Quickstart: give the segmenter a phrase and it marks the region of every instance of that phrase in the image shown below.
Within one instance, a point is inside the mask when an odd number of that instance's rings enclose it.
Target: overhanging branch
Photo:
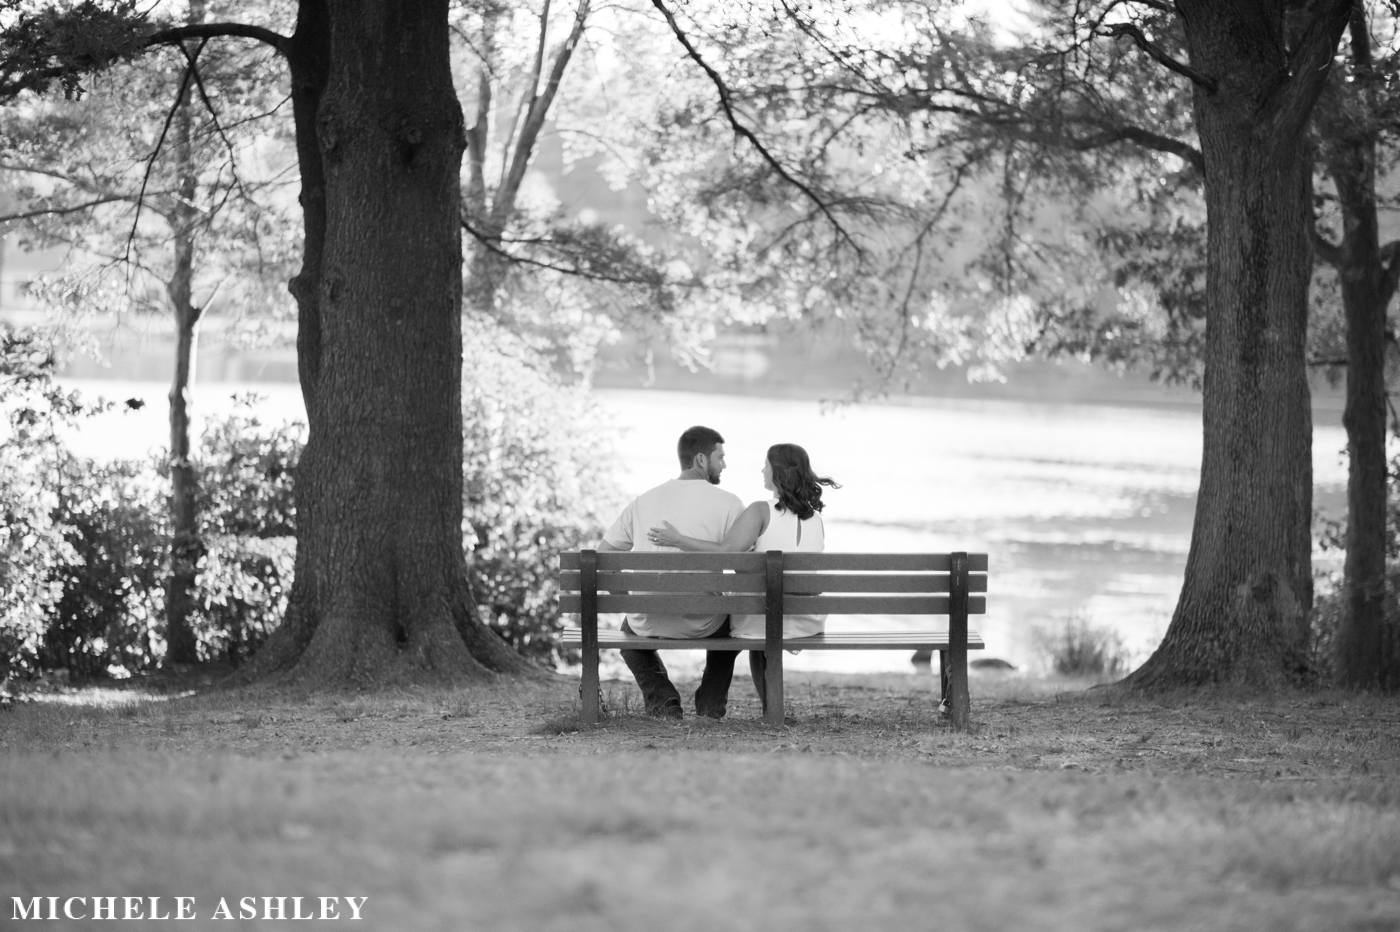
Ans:
[[[747,140],[778,176],[813,202],[822,215],[830,222],[840,238],[844,240],[859,254],[863,255],[864,251],[847,231],[822,198],[806,184],[791,174],[763,144],[754,133],[739,120],[733,108],[731,94],[722,76],[706,62],[662,0],[652,0],[653,4],[664,17],[671,30],[688,55],[704,72],[717,89],[721,106],[735,134]]]
[[[93,199],[79,204],[62,207],[43,208],[5,215],[0,215],[0,224],[46,216],[60,216],[92,209],[105,204],[131,200],[127,195],[110,195]]]
[[[148,45],[176,44],[191,39],[207,40],[213,38],[230,37],[249,38],[268,44],[282,54],[286,54],[290,38],[263,27],[247,24],[229,22],[214,23],[188,24],[159,30],[153,33],[147,40]]]
[[[526,265],[588,280],[624,285],[643,285],[654,287],[664,283],[656,280],[649,280],[640,276],[611,275],[587,270],[577,266],[567,267],[531,257],[518,255],[503,248],[499,243],[507,241],[500,237],[493,237],[478,229],[464,215],[460,217],[461,228],[490,252],[509,262]],[[516,242],[544,243],[539,238],[528,240],[512,240]]]
[[[187,64],[174,100],[168,111],[155,147],[148,158],[136,202],[136,209],[131,232],[127,239],[124,261],[130,262],[132,248],[139,226],[139,222],[146,191],[154,165],[166,138],[176,113],[184,100],[198,59],[207,41],[202,39],[193,54],[185,53]]]
[[[1203,173],[1205,169],[1204,156],[1200,150],[1181,140],[1135,126],[1122,126],[1107,129],[1100,133],[1083,137],[1066,139],[1065,144],[1070,148],[1080,150],[1099,148],[1121,142],[1130,142],[1144,148],[1176,155]]]
[[[1104,26],[1100,35],[1116,38],[1128,37],[1154,60],[1170,70],[1186,77],[1196,84],[1204,88],[1207,94],[1214,95],[1219,88],[1216,80],[1175,59],[1147,38],[1140,28],[1130,23],[1119,23]]]

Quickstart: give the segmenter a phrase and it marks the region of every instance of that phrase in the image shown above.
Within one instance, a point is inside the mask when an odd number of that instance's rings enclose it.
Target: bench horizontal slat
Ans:
[[[766,610],[764,595],[740,594],[697,594],[693,593],[612,595],[600,592],[597,599],[599,613],[653,613],[698,615],[721,613],[762,613]],[[581,595],[574,593],[561,593],[559,597],[559,610],[563,613],[581,613]]]
[[[910,631],[836,632],[802,638],[784,639],[783,648],[790,650],[892,650],[949,649],[948,631],[944,630]],[[643,649],[722,650],[763,650],[764,642],[759,639],[719,638],[684,639],[629,636],[618,630],[600,629],[598,633],[599,647],[603,649]],[[581,644],[581,628],[564,628],[561,639],[563,646],[576,647]],[[986,649],[978,632],[969,630],[967,649],[974,650]]]
[[[609,551],[597,553],[599,570],[705,570],[710,571],[727,570],[752,573],[763,573],[765,554],[753,553],[687,553],[676,551],[628,551],[622,552]],[[579,552],[569,551],[560,553],[560,570],[579,570]]]
[[[947,572],[952,568],[950,554],[875,553],[785,553],[785,569],[792,571]],[[598,553],[598,570],[678,570],[682,569],[727,570],[755,573],[763,573],[765,556],[761,553],[686,553],[671,551],[624,552],[608,551]],[[984,553],[969,553],[968,568],[970,572],[988,572],[988,556]],[[579,570],[579,551],[560,553],[560,569]]]
[[[950,591],[950,577],[946,574],[875,574],[797,573],[789,572],[784,574],[784,592],[790,594],[831,592],[860,593],[946,593]],[[985,574],[969,574],[969,592],[987,592],[987,578]]]
[[[765,576],[756,573],[690,572],[633,572],[606,571],[597,573],[599,591],[615,590],[711,593],[715,592],[764,593]],[[890,574],[784,573],[784,591],[788,594],[833,592],[884,593],[945,593],[950,591],[950,577],[946,574]],[[569,592],[579,592],[581,575],[576,569],[559,572],[560,589]],[[969,592],[987,592],[987,578],[984,574],[969,574]]]
[[[793,552],[784,554],[784,567],[786,571],[944,572],[951,570],[951,556],[946,554],[882,553],[803,553]],[[968,553],[968,572],[988,572],[988,556],[984,553]]]
[[[678,614],[736,613],[763,614],[766,610],[765,597],[761,595],[651,594],[616,595],[598,593],[597,610],[602,613],[628,612]],[[883,614],[944,615],[949,613],[949,596],[805,596],[793,595],[784,598],[784,614]],[[560,593],[559,610],[564,613],[581,613],[581,596],[576,593]],[[973,596],[968,599],[969,614],[986,614],[986,596]]]
[[[601,595],[610,590],[628,590],[640,592],[680,592],[703,593],[729,592],[740,593],[763,593],[765,589],[765,575],[758,573],[725,573],[716,571],[694,572],[630,572],[607,571],[598,573],[598,588]],[[574,593],[580,590],[580,571],[565,570],[559,573],[560,589]]]

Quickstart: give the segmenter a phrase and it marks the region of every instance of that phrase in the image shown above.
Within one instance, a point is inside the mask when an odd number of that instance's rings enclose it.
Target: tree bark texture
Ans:
[[[188,86],[178,103],[173,125],[175,131],[173,140],[178,198],[171,211],[174,257],[173,274],[167,286],[176,332],[176,356],[169,398],[170,451],[169,458],[171,488],[170,509],[172,536],[169,576],[166,581],[166,663],[195,663],[198,659],[192,621],[196,606],[196,579],[204,548],[199,532],[197,504],[198,479],[190,459],[190,423],[188,407],[198,321],[201,309],[193,304],[194,225],[200,220],[195,206],[196,186],[190,90]]]
[[[1208,229],[1206,366],[1203,390],[1204,439],[1201,480],[1182,594],[1164,640],[1152,657],[1123,683],[1127,688],[1158,689],[1219,683],[1270,686],[1285,684],[1305,670],[1307,633],[1312,600],[1310,537],[1312,491],[1310,394],[1306,374],[1305,342],[1311,255],[1310,160],[1306,157],[1304,127],[1345,19],[1334,25],[1323,8],[1314,52],[1288,77],[1288,37],[1281,4],[1185,0],[1177,5],[1184,17],[1192,68],[1215,79],[1218,90],[1194,89],[1194,117],[1204,159]]]
[[[288,44],[306,232],[305,263],[290,287],[299,304],[298,357],[310,434],[297,473],[298,564],[288,615],[253,664],[254,675],[285,671],[301,681],[330,684],[361,683],[426,674],[450,678],[529,669],[527,662],[473,617],[462,547],[461,264],[459,173],[466,139],[449,69],[447,0],[301,0],[296,33]]]
[[[1348,515],[1344,572],[1345,609],[1336,639],[1335,670],[1342,684],[1356,688],[1400,688],[1400,632],[1387,623],[1384,610],[1387,491],[1385,444],[1386,437],[1385,334],[1387,309],[1395,289],[1395,280],[1384,259],[1379,236],[1376,190],[1377,124],[1369,38],[1363,4],[1357,0],[1350,23],[1354,81],[1331,80],[1316,118],[1322,157],[1335,186],[1343,222],[1342,241],[1335,260],[1345,313],[1347,350],[1345,425],[1348,451]]]

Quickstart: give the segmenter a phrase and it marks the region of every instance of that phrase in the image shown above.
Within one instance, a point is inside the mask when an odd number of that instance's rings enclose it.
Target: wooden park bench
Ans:
[[[562,644],[582,648],[582,717],[591,724],[599,718],[599,649],[733,650],[763,649],[767,660],[765,721],[783,724],[783,650],[938,650],[943,699],[954,726],[962,729],[968,722],[967,651],[985,648],[980,635],[968,629],[968,615],[985,613],[987,592],[987,554],[762,553],[601,552],[586,550],[560,554],[560,612],[580,614],[582,627],[564,629]],[[727,638],[680,639],[630,636],[619,630],[598,630],[598,613],[649,612],[676,614],[766,614],[766,640]],[[781,636],[783,614],[879,614],[948,616],[947,628],[839,633],[785,639]]]

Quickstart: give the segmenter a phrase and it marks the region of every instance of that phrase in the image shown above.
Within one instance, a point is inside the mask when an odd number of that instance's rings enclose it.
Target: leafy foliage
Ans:
[[[1339,571],[1316,571],[1317,592],[1311,617],[1309,660],[1314,674],[1324,683],[1334,676],[1337,637],[1348,610],[1344,574]],[[1390,630],[1400,630],[1400,450],[1391,455],[1387,471],[1387,507],[1385,524],[1386,594],[1384,605],[1386,624]],[[1347,523],[1345,517],[1337,518],[1318,513],[1314,517],[1314,536],[1319,552],[1344,556],[1347,542]]]
[[[126,675],[158,666],[164,656],[163,617],[170,534],[162,463],[153,460],[100,463],[74,456],[63,442],[63,430],[110,405],[88,402],[54,383],[55,352],[52,334],[33,331],[0,332],[0,402],[8,434],[0,452],[0,656],[0,677],[62,667],[81,677]],[[265,428],[253,416],[238,414],[208,427],[197,465],[206,497],[202,531],[208,543],[199,578],[200,609],[195,620],[199,657],[239,662],[251,653],[280,620],[290,579],[292,558],[290,474],[300,436],[291,431]]]
[[[0,327],[0,429],[5,432],[0,445],[0,681],[16,666],[27,669],[37,663],[49,615],[62,592],[52,570],[77,558],[68,539],[50,518],[58,503],[58,479],[66,454],[60,438],[59,429],[99,407],[85,402],[78,394],[61,390],[51,379],[56,362],[54,333],[40,330],[16,330]]]
[[[295,557],[295,510],[292,483],[304,436],[302,425],[264,425],[253,412],[258,398],[246,395],[230,417],[210,422],[204,430],[195,459],[201,497],[198,509],[201,537],[206,549],[196,581],[200,609],[194,621],[196,638],[206,656],[221,656],[236,664],[251,656],[281,620],[290,591]]]
[[[60,474],[59,502],[50,517],[68,545],[72,558],[48,569],[60,592],[48,615],[36,666],[42,669],[67,669],[76,678],[88,679],[111,675],[123,676],[155,666],[164,653],[162,588],[166,569],[166,535],[154,470],[136,461],[118,461],[106,465],[66,456]]]
[[[0,677],[63,667],[77,677],[123,676],[155,668],[164,660],[163,614],[170,532],[162,461],[98,462],[74,457],[64,446],[60,427],[103,407],[64,392],[53,382],[51,345],[38,333],[4,333],[3,396],[10,431],[0,458]],[[464,545],[480,618],[524,654],[545,661],[556,659],[558,619],[553,572],[556,554],[596,539],[622,501],[609,475],[613,459],[609,432],[585,389],[561,385],[545,360],[524,341],[494,325],[476,324],[468,335],[464,411],[466,434]],[[205,544],[196,584],[198,607],[192,626],[199,658],[240,664],[260,646],[285,613],[296,553],[293,479],[305,435],[302,425],[264,425],[256,415],[256,397],[248,396],[229,417],[210,421],[199,443],[200,535]]]
[[[20,0],[5,0],[0,9],[10,17],[0,32],[0,100],[12,98],[24,91],[43,92],[56,79],[69,99],[82,96],[85,90],[82,80],[85,76],[101,72],[117,63],[134,59],[142,52],[153,27],[135,0],[111,0],[105,3],[88,0],[65,6],[25,3]]]
[[[611,479],[612,437],[596,404],[581,387],[562,386],[525,342],[495,325],[467,322],[463,396],[465,433],[465,544],[469,555],[469,575],[480,619],[525,655],[547,661],[556,657],[559,622],[556,606],[555,558],[560,551],[575,549],[599,537],[622,501]]]

